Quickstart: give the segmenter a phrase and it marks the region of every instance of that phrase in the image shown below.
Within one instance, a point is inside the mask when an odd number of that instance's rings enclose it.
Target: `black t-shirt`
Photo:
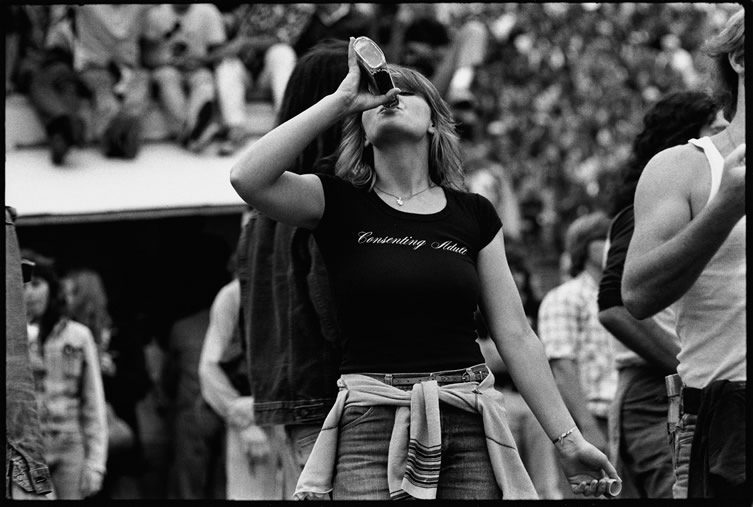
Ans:
[[[489,243],[501,228],[501,222],[492,204],[480,195],[444,189],[448,204],[441,211],[426,215],[402,212],[391,207],[372,191],[362,190],[337,177],[319,174],[324,189],[325,210],[314,234],[328,269],[341,330],[343,357],[340,372],[423,372],[460,368],[484,362],[475,338],[474,311],[480,301],[480,287],[476,267],[478,252]]]
[[[621,283],[627,251],[633,234],[634,226],[634,218],[633,207],[632,205],[619,212],[612,221],[609,232],[609,248],[605,265],[600,282],[598,295],[599,312],[615,306],[623,306],[621,295]]]

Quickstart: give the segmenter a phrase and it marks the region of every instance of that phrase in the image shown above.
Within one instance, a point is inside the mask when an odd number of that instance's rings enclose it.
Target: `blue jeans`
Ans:
[[[306,425],[289,425],[285,426],[285,441],[282,445],[284,477],[284,487],[285,499],[292,499],[298,479],[313,449],[314,444],[318,436],[321,429],[322,424],[308,424]]]
[[[672,497],[675,499],[686,499],[688,495],[688,477],[692,442],[695,430],[697,416],[692,414],[681,414],[679,421],[674,430],[669,436],[671,446],[673,450],[673,462],[675,481],[672,490]]]
[[[22,280],[21,257],[15,227],[15,211],[6,206],[5,213],[5,223],[6,323],[6,459],[6,499],[14,488],[32,495],[43,495],[52,491],[52,484],[44,456],[44,448],[36,402],[33,378],[31,373]]]
[[[672,454],[666,444],[668,403],[664,379],[662,375],[644,367],[637,366],[624,368],[620,372],[620,382],[626,384],[620,415],[621,423],[620,428],[621,436],[619,444],[621,461],[625,468],[625,473],[632,481],[640,498],[672,498],[672,491],[675,480],[673,468]]]
[[[387,476],[388,452],[396,408],[385,406],[347,406],[343,413],[340,426],[333,494],[333,500],[390,500]],[[470,499],[502,499],[502,493],[497,484],[488,453],[481,415],[467,412],[440,403],[442,439],[442,458],[437,491],[437,499],[465,500]]]

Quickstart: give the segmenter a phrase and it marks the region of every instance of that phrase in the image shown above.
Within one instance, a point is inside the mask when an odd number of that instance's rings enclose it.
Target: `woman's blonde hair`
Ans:
[[[729,55],[740,49],[744,50],[745,39],[744,26],[745,9],[741,9],[729,18],[724,28],[720,33],[706,41],[702,49],[711,60],[712,78],[715,98],[722,105],[724,116],[728,121],[732,119],[736,113],[738,93],[738,82],[739,78],[736,71],[732,67],[729,61]]]
[[[429,157],[429,175],[432,182],[440,186],[461,190],[463,186],[463,172],[460,153],[459,138],[455,130],[455,123],[449,108],[431,82],[424,76],[415,70],[396,65],[387,65],[388,69],[393,78],[396,87],[422,96],[430,107],[432,123],[436,131],[430,136]],[[358,187],[372,189],[377,176],[374,169],[373,147],[365,144],[365,134],[361,120],[362,113],[357,113],[344,121],[342,140],[340,142],[335,169],[337,175]]]

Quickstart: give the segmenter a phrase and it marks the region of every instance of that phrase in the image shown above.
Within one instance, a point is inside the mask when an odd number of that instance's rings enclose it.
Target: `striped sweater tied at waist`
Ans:
[[[494,377],[491,373],[481,382],[463,382],[439,386],[435,380],[416,383],[410,391],[405,391],[364,375],[344,373],[338,381],[340,389],[335,403],[325,420],[321,431],[296,486],[294,498],[298,500],[313,499],[328,500],[332,492],[338,440],[339,423],[344,410],[349,405],[363,406],[384,405],[396,407],[394,426],[388,452],[388,481],[391,499],[415,498],[420,499],[435,499],[441,464],[441,436],[439,402],[481,415],[488,449],[496,481],[506,499],[538,499],[537,494],[522,462],[507,422],[502,393],[494,389]]]

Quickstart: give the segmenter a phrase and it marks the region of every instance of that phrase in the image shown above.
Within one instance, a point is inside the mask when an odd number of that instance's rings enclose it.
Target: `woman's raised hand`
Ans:
[[[358,64],[354,48],[354,38],[350,36],[348,51],[348,73],[335,92],[335,94],[341,96],[344,101],[346,115],[356,113],[376,107],[380,105],[390,103],[400,90],[395,87],[384,95],[376,96],[366,91],[360,89],[361,70]]]

